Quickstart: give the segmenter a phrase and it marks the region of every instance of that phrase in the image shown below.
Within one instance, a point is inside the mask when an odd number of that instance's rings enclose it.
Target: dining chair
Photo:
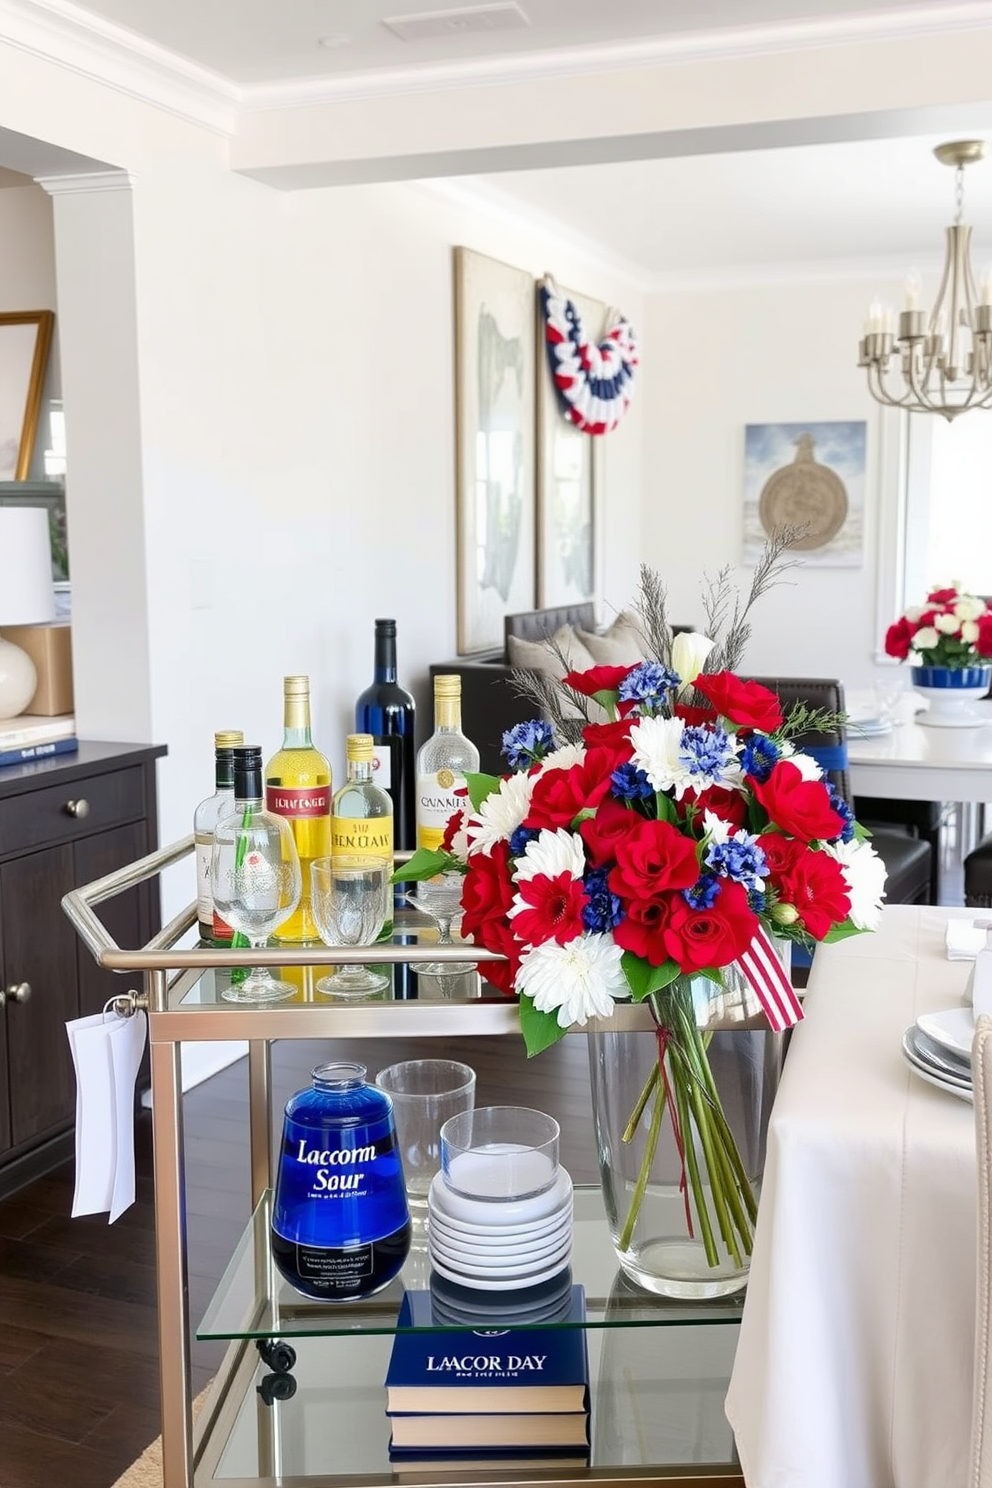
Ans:
[[[992,833],[982,838],[972,850],[965,855],[963,863],[964,879],[964,900],[966,907],[992,907]]]
[[[989,1488],[992,1483],[992,1427],[988,1418],[992,1405],[992,1170],[992,1017],[983,1014],[977,1020],[972,1049],[972,1071],[975,1113],[977,1169],[977,1242],[976,1313],[971,1454],[968,1488]]]

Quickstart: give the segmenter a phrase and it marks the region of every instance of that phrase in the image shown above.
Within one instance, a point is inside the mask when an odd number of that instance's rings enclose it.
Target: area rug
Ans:
[[[111,1488],[164,1488],[162,1461],[162,1443],[159,1435],[113,1484]],[[207,1386],[195,1399],[192,1406],[193,1419],[195,1419],[211,1387]]]

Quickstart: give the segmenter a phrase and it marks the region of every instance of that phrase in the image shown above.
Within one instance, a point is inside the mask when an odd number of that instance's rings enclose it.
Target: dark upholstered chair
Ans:
[[[943,807],[941,802],[918,800],[893,800],[858,795],[854,797],[853,805],[857,819],[871,831],[901,828],[904,832],[928,842],[932,847],[930,902],[936,904],[939,899],[940,830]]]
[[[869,828],[872,832],[872,844],[887,868],[886,903],[930,903],[935,849],[930,842],[898,828],[880,824]],[[845,710],[844,690],[840,680],[817,678],[778,678],[758,677],[754,679],[776,693],[787,711],[790,705],[801,701],[810,707],[842,714]],[[834,731],[802,737],[796,740],[797,744],[817,756],[841,796],[853,806],[849,776],[846,763],[846,730],[842,726]]]
[[[964,901],[966,906],[982,908],[992,907],[992,835],[987,835],[964,857]]]

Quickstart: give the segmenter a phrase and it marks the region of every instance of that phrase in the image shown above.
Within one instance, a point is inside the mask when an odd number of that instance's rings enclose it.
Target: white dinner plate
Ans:
[[[478,1251],[469,1251],[449,1245],[443,1238],[431,1232],[428,1249],[432,1258],[436,1258],[457,1271],[466,1270],[474,1272],[511,1274],[511,1270],[533,1270],[548,1264],[562,1252],[563,1248],[571,1244],[571,1232],[554,1238],[551,1242],[532,1249],[485,1255]]]
[[[959,1061],[957,1056],[942,1046],[933,1043],[913,1024],[905,1033],[903,1039],[903,1052],[909,1061],[948,1084],[971,1090],[972,1086],[971,1072]]]
[[[436,1209],[430,1212],[428,1229],[454,1245],[467,1249],[484,1251],[523,1248],[533,1245],[540,1245],[564,1232],[571,1225],[573,1214],[571,1201],[559,1214],[551,1216],[547,1222],[521,1233],[487,1229],[468,1230],[451,1226]]]
[[[500,1278],[486,1279],[452,1271],[432,1258],[432,1264],[440,1276],[472,1290],[496,1291],[522,1290],[543,1284],[559,1274],[568,1264],[567,1257],[552,1264],[546,1270],[519,1278]]]
[[[928,1070],[915,1060],[909,1057],[904,1046],[903,1053],[904,1057],[912,1070],[918,1077],[940,1089],[969,1103],[973,1104],[973,1095],[971,1087],[965,1087],[957,1084],[953,1084],[939,1076],[936,1072]]]
[[[942,1011],[920,1015],[915,1022],[921,1031],[936,1042],[970,1060],[975,1028],[973,1009],[969,1006],[960,1006]]]
[[[570,1236],[554,1250],[539,1260],[528,1259],[494,1268],[483,1267],[474,1261],[462,1262],[446,1254],[439,1254],[435,1248],[430,1249],[431,1264],[453,1279],[460,1279],[471,1287],[490,1281],[516,1280],[518,1284],[526,1284],[533,1278],[551,1273],[567,1261],[571,1253],[572,1243]]]

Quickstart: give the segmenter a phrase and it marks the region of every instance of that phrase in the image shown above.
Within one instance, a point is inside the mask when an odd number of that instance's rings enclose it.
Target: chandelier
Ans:
[[[955,167],[955,222],[946,229],[944,265],[937,298],[929,315],[919,307],[920,279],[913,270],[906,280],[906,306],[898,315],[898,334],[894,310],[876,298],[872,301],[860,346],[859,365],[867,369],[869,391],[880,403],[914,412],[936,413],[950,420],[971,409],[992,407],[992,273],[986,272],[978,293],[970,261],[971,227],[962,222],[964,168],[985,158],[986,142],[973,140],[946,143],[935,148],[934,154],[942,164]]]

